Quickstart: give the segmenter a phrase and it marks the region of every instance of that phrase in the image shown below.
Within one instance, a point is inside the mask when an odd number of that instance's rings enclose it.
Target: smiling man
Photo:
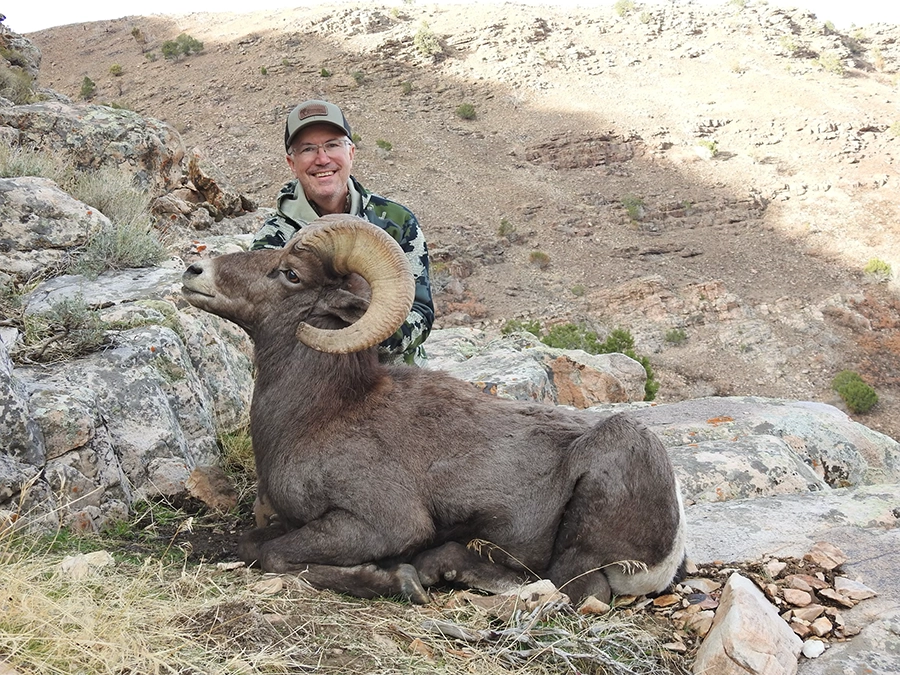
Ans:
[[[406,363],[412,365],[422,365],[426,359],[422,344],[430,332],[435,316],[429,281],[429,262],[426,242],[415,215],[402,205],[365,189],[351,174],[355,149],[350,126],[338,105],[320,100],[311,100],[300,104],[289,113],[285,128],[286,160],[294,179],[282,187],[277,199],[276,214],[269,218],[255,236],[251,249],[283,247],[303,226],[323,215],[338,213],[346,213],[361,217],[383,229],[397,241],[408,257],[415,280],[415,298],[409,315],[398,331],[379,346],[380,360],[384,363]]]

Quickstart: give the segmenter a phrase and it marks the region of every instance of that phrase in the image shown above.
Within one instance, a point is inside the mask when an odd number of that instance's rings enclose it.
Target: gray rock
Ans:
[[[8,250],[31,251],[38,249],[68,249],[84,244],[89,233],[109,225],[109,221],[104,215],[70,196],[49,179],[36,177],[0,178],[0,237]]]
[[[179,186],[182,175],[182,162],[185,152],[180,136],[172,127],[165,123],[128,110],[99,105],[74,105],[59,101],[46,101],[38,103],[0,108],[0,124],[20,129],[20,142],[42,147],[50,147],[67,153],[81,170],[96,169],[107,165],[130,170],[139,184],[155,191],[162,191]]]

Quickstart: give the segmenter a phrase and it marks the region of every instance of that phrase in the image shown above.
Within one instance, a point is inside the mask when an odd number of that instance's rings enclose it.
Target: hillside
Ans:
[[[900,264],[899,186],[894,156],[900,149],[900,114],[897,110],[900,26],[870,26],[848,33],[835,32],[811,14],[747,2],[712,8],[640,6],[621,16],[611,8],[564,10],[512,5],[346,5],[234,14],[138,17],[55,28],[28,35],[43,52],[39,84],[78,99],[84,76],[98,84],[93,101],[115,103],[167,122],[180,131],[186,147],[200,147],[240,191],[267,208],[289,174],[282,158],[283,117],[299,100],[321,96],[342,105],[359,139],[355,173],[366,186],[403,202],[417,213],[430,241],[441,326],[472,325],[495,329],[511,318],[586,322],[602,332],[620,326],[636,335],[638,352],[649,355],[662,385],[658,400],[669,401],[706,395],[749,394],[840,403],[829,384],[840,369],[857,369],[878,392],[881,401],[861,422],[900,439],[900,298],[896,279]],[[159,46],[182,32],[204,42],[204,52],[177,60],[162,59]],[[872,258],[891,264],[894,280],[880,279],[862,271]],[[437,40],[440,52],[428,56],[415,36]],[[461,119],[455,112],[465,102],[475,107],[475,119]]]

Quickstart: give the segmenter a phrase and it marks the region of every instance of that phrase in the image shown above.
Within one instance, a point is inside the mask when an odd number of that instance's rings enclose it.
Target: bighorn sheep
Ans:
[[[277,522],[245,533],[238,546],[241,557],[271,572],[301,572],[313,585],[365,597],[400,594],[425,603],[427,586],[447,582],[503,593],[536,576],[549,578],[573,598],[659,592],[671,583],[685,557],[684,518],[676,478],[662,443],[639,423],[619,413],[598,421],[562,408],[497,399],[441,372],[409,367],[380,365],[374,347],[398,327],[411,307],[413,287],[404,254],[388,234],[362,220],[346,216],[327,216],[306,227],[283,249],[230,254],[192,264],[183,275],[183,295],[192,305],[230,320],[246,330],[254,342],[257,374],[251,409],[251,427],[258,477],[258,495],[277,513]]]

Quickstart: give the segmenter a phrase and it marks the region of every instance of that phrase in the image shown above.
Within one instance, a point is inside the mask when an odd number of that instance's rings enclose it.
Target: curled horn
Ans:
[[[299,341],[316,350],[328,353],[345,354],[363,350],[379,343],[394,333],[406,318],[412,305],[415,289],[414,282],[406,256],[396,241],[383,230],[357,217],[339,214],[326,216],[315,221],[304,229],[304,235],[295,246],[312,251],[339,274],[357,273],[367,281],[371,288],[371,301],[365,314],[355,323],[344,328],[334,330],[320,329],[303,322],[298,325],[296,336]]]

